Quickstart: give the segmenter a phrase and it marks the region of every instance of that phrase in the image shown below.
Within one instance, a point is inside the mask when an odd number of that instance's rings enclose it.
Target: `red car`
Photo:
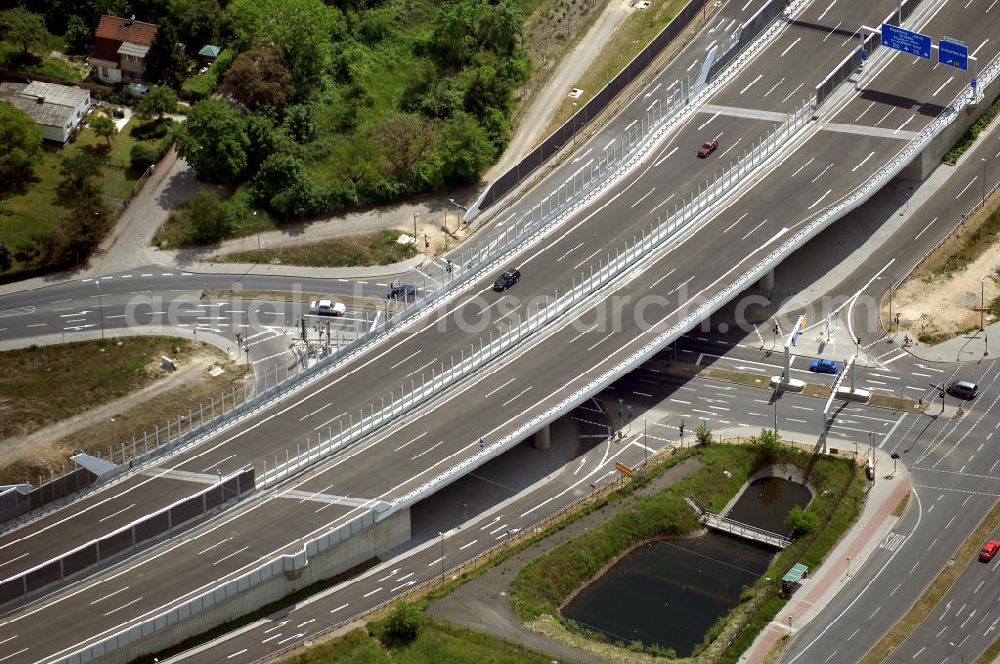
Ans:
[[[719,143],[716,139],[712,139],[712,140],[705,142],[698,151],[698,158],[706,158],[714,152],[719,147]]]
[[[996,554],[1000,548],[1000,541],[992,540],[986,542],[979,554],[979,560],[983,562],[989,562]]]

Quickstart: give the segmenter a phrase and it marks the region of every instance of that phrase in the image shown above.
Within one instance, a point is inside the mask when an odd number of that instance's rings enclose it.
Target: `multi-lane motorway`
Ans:
[[[914,111],[897,126],[881,125],[901,109],[903,93],[952,98],[965,83],[897,56],[867,86],[888,94],[854,98],[837,114],[811,127],[807,141],[783,157],[780,167],[664,255],[601,294],[592,307],[581,307],[575,320],[557,321],[548,336],[533,341],[470,383],[454,388],[447,398],[417,411],[405,424],[366,441],[328,466],[309,472],[281,490],[148,557],[129,562],[120,575],[84,581],[70,594],[8,616],[0,628],[0,636],[28,646],[11,661],[44,661],[156,613],[255,566],[352,517],[376,500],[392,501],[448,466],[478,453],[478,439],[495,440],[587,384],[609,383],[615,367],[661,332],[672,329],[697,305],[723,289],[773,245],[865,180],[931,118]],[[835,26],[877,22],[892,8],[891,1],[858,7],[812,7],[774,43],[649,155],[642,165],[545,240],[534,245],[516,259],[524,275],[516,290],[503,298],[490,292],[490,274],[368,355],[335,370],[288,401],[251,418],[234,430],[149,472],[0,539],[8,569],[15,573],[198,489],[197,477],[258,462],[306,437],[331,431],[357,412],[445,365],[483,334],[497,333],[524,316],[530,300],[567,291],[572,279],[601,259],[607,249],[643,230],[656,215],[702,183],[799,105],[798,89],[808,89],[846,54],[849,44]],[[948,29],[980,47],[978,56],[987,62],[997,51],[988,36],[998,28],[978,2],[960,12],[927,12],[928,30]],[[629,111],[579,150],[598,150],[629,121]],[[722,146],[713,160],[697,160],[693,151],[707,137],[718,137]],[[652,84],[672,82],[691,65],[679,59]],[[205,277],[176,275],[177,289],[190,291]],[[93,611],[91,603],[112,593],[117,601],[107,612]],[[37,305],[38,290],[28,300],[3,301],[3,310]],[[727,6],[721,15],[737,19],[756,8],[749,2],[742,9]],[[608,304],[622,312],[619,322],[608,324]],[[49,306],[61,298],[56,289],[45,289]],[[270,284],[244,285],[247,290],[280,290]],[[317,284],[308,291],[333,292],[329,285]],[[140,575],[142,585],[124,584],[124,579]],[[533,204],[530,193],[520,205]]]

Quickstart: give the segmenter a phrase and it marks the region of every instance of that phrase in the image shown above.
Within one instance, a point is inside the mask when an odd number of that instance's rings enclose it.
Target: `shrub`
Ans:
[[[145,171],[149,166],[158,162],[160,156],[156,147],[138,143],[133,146],[130,153],[130,164],[132,169],[136,171]]]
[[[819,526],[819,516],[813,512],[804,509],[799,506],[795,506],[789,512],[786,518],[786,525],[790,528],[792,538],[795,539],[811,533]]]
[[[382,624],[381,629],[382,640],[386,641],[391,645],[405,644],[414,640],[418,634],[424,618],[423,612],[416,604],[400,600],[396,602],[392,611]]]
[[[713,441],[713,434],[708,424],[703,422],[695,428],[695,433],[696,439],[699,445],[710,445]]]
[[[168,118],[164,120],[155,120],[138,124],[130,129],[130,135],[137,140],[154,140],[162,138],[170,131],[173,121]]]
[[[770,461],[774,460],[780,453],[781,449],[780,436],[773,430],[764,428],[761,432],[760,436],[756,440],[758,448],[763,459]]]

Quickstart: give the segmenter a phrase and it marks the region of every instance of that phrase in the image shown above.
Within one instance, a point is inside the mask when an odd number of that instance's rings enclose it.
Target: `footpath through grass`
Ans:
[[[77,342],[50,346],[34,346],[0,353],[0,411],[4,415],[0,420],[0,439],[26,434],[130,393],[156,380],[160,357],[165,355],[183,361],[195,350],[192,342],[183,339],[155,336],[138,336],[115,339]]]
[[[783,550],[755,586],[744,591],[737,606],[711,628],[694,654],[709,656],[711,661],[734,662],[786,601],[778,592],[777,582],[767,582],[765,578],[778,579],[797,561],[815,569],[857,516],[863,501],[864,479],[850,460],[816,456],[784,446],[773,457],[757,446],[711,445],[692,450],[704,467],[656,494],[634,497],[602,524],[552,550],[522,568],[510,587],[513,607],[518,616],[527,623],[549,614],[569,630],[593,636],[560,615],[560,607],[576,590],[591,582],[596,574],[632,548],[651,539],[668,538],[691,533],[699,527],[698,520],[683,498],[691,496],[711,510],[720,511],[754,472],[772,462],[792,463],[804,469],[816,494],[806,510],[817,515],[820,527]],[[730,644],[718,636],[736,633]],[[619,644],[634,649],[636,644]],[[649,652],[657,649],[644,646]]]
[[[216,262],[243,263],[264,263],[312,267],[333,267],[386,265],[412,258],[418,254],[414,244],[401,245],[397,241],[398,233],[391,231],[382,231],[377,233],[355,235],[295,246],[230,253],[216,258]]]

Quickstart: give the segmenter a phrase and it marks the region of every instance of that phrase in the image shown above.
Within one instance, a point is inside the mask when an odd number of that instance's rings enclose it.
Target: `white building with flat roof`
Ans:
[[[90,111],[91,105],[90,91],[74,86],[67,86],[51,83],[33,81],[27,84],[19,83],[0,83],[0,102],[10,103],[23,111],[42,127],[43,138],[54,142],[65,143]]]

